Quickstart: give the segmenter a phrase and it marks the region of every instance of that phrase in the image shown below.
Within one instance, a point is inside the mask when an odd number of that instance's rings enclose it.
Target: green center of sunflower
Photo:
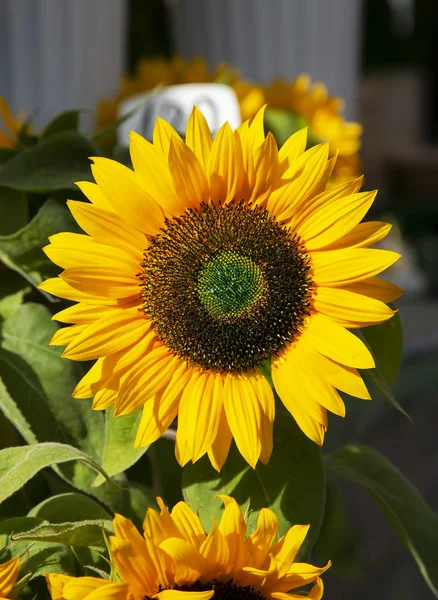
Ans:
[[[197,290],[201,303],[212,317],[220,319],[232,317],[238,317],[248,312],[255,303],[260,300],[264,287],[264,281],[263,274],[259,266],[252,259],[232,251],[226,250],[211,258],[209,262],[200,270],[197,286]]]
[[[185,586],[175,585],[172,589],[180,591],[195,592],[200,592],[214,590],[214,600],[265,600],[265,597],[251,586],[241,586],[234,584],[232,579],[224,582],[215,579],[206,583],[198,581],[190,585]],[[148,596],[144,596],[144,600],[152,600],[152,598]],[[160,587],[159,591],[163,591],[165,588]]]
[[[204,370],[239,373],[251,370],[276,354],[288,343],[297,338],[311,309],[312,299],[312,284],[309,259],[301,240],[266,210],[258,206],[250,206],[242,201],[235,201],[225,205],[203,204],[197,210],[189,209],[179,217],[166,220],[165,225],[146,248],[139,276],[142,288],[143,310],[152,322],[158,337],[176,356]]]

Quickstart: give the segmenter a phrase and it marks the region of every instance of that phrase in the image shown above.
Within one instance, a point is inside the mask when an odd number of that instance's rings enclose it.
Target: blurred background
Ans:
[[[100,99],[110,100],[120,92],[122,74],[135,73],[141,59],[179,55],[185,59],[204,57],[212,71],[223,61],[239,69],[243,78],[262,83],[277,77],[292,79],[304,72],[326,85],[330,93],[345,98],[345,117],[363,124],[362,164],[366,188],[380,188],[373,215],[396,224],[385,245],[402,252],[405,258],[390,272],[390,278],[407,291],[398,304],[405,334],[404,363],[395,385],[396,398],[414,419],[412,424],[380,400],[369,404],[349,402],[346,422],[334,422],[329,429],[327,450],[349,441],[363,441],[382,451],[415,483],[434,510],[438,510],[438,487],[436,441],[438,422],[438,166],[438,0],[201,0],[0,0],[0,91],[15,113],[24,108],[37,129],[63,109],[84,108],[82,127],[87,131],[96,127],[96,111]],[[404,600],[433,598],[409,556],[378,509],[362,489],[345,486],[345,504],[355,528],[343,561],[326,579],[326,600],[346,598],[383,600],[389,598]]]

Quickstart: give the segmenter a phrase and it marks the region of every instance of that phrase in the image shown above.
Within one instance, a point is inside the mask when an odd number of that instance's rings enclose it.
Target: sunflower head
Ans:
[[[16,582],[18,578],[20,567],[20,562],[18,556],[6,562],[0,564],[0,598],[5,600],[11,597],[11,593]]]
[[[164,121],[158,118],[152,143],[132,132],[130,149],[134,170],[104,158],[95,158],[92,169],[96,182],[78,184],[91,203],[69,201],[70,210],[86,234],[63,233],[53,236],[44,252],[64,270],[59,277],[42,283],[42,289],[77,303],[53,317],[72,326],[57,331],[51,343],[66,346],[63,356],[75,360],[97,360],[73,392],[76,398],[94,397],[93,409],[115,408],[115,416],[143,408],[135,445],[148,445],[161,436],[178,415],[176,455],[182,465],[207,453],[216,470],[222,468],[233,438],[249,465],[268,461],[273,445],[272,428],[275,415],[274,391],[263,374],[269,364],[276,393],[307,436],[322,445],[327,424],[327,409],[343,417],[345,408],[338,390],[366,400],[370,397],[357,369],[373,368],[374,360],[363,342],[348,330],[387,321],[395,312],[386,305],[402,292],[376,275],[399,258],[396,253],[368,248],[387,234],[391,226],[378,222],[360,223],[375,198],[375,192],[360,192],[361,178],[326,188],[337,159],[329,157],[328,143],[306,149],[306,130],[294,134],[279,150],[272,135],[264,135],[262,109],[253,120],[232,131],[227,122],[213,139],[203,115],[195,108],[187,125],[185,141]]]
[[[329,567],[330,563],[321,568],[296,561],[296,556],[310,528],[306,525],[296,525],[277,540],[278,519],[270,509],[262,509],[258,516],[257,529],[248,535],[245,520],[237,502],[229,496],[220,496],[225,506],[220,522],[214,522],[210,532],[206,534],[197,514],[184,502],[179,502],[170,513],[159,498],[160,512],[148,508],[141,534],[129,520],[117,514],[114,520],[115,535],[110,538],[111,559],[117,572],[118,581],[114,583],[95,578],[75,578],[49,574],[47,580],[53,599],[84,600],[86,589],[93,599],[106,598],[140,600],[156,598],[160,600],[231,600],[286,600],[303,597],[319,600],[323,595],[322,573]]]

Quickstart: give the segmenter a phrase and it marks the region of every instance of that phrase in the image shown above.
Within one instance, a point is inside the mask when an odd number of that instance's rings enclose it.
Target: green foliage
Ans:
[[[123,472],[136,463],[146,451],[147,447],[135,449],[134,444],[137,430],[141,416],[141,408],[130,414],[125,416],[113,417],[114,408],[111,408],[106,411],[105,420],[105,438],[103,447],[102,462],[102,466],[110,477]],[[105,482],[105,478],[100,474],[93,483],[94,486],[98,486]]]
[[[67,110],[54,117],[46,126],[42,132],[41,135],[42,138],[47,138],[56,134],[63,131],[77,131],[79,124],[79,116],[81,112],[80,110]]]
[[[398,469],[379,453],[368,447],[356,444],[352,444],[333,452],[327,456],[327,467],[338,475],[347,480],[364,486],[377,501],[388,517],[390,522],[403,541],[415,560],[423,577],[436,597],[438,597],[438,565],[436,558],[438,554],[438,517],[425,502],[420,493]]]
[[[375,368],[362,371],[373,383],[379,390],[387,401],[402,414],[408,418],[410,418],[408,414],[398,402],[395,397],[391,389],[401,364],[403,347],[403,332],[400,318],[397,312],[392,318],[381,324],[363,328],[360,332],[361,336],[369,346],[375,360]]]
[[[193,465],[187,465],[183,471],[183,487],[184,495],[192,508],[198,511],[206,531],[211,528],[211,515],[219,520],[222,508],[221,502],[212,500],[216,494],[227,494],[233,496],[245,510],[249,510],[249,526],[255,526],[255,516],[251,511],[258,511],[265,506],[271,508],[279,519],[279,535],[283,534],[294,524],[311,524],[310,531],[300,553],[301,558],[305,557],[310,551],[319,534],[323,519],[325,500],[325,473],[320,448],[305,436],[290,416],[281,411],[277,411],[274,430],[275,441],[272,455],[267,466],[259,463],[255,471],[244,460],[234,446],[220,474],[216,472],[205,457]]]
[[[12,234],[26,225],[28,220],[28,202],[25,194],[19,191],[14,190],[2,187],[0,187],[0,236],[7,236]]]
[[[40,444],[33,444],[8,448],[0,450],[0,503],[19,490],[28,481],[32,478],[40,471],[45,468],[71,461],[81,461],[106,476],[105,472],[94,460],[84,453],[71,446],[65,444],[51,443],[42,443]]]
[[[0,172],[0,185],[24,192],[41,193],[48,193],[62,189],[75,189],[74,182],[83,180],[92,181],[89,157],[99,155],[99,149],[88,139],[76,131],[62,131],[43,139],[35,146],[21,152],[5,163]]]
[[[78,230],[68,210],[53,199],[48,199],[32,220],[22,228],[9,236],[0,236],[0,260],[10,269],[20,274],[26,281],[35,286],[48,277],[56,276],[60,270],[47,258],[42,249],[48,242],[48,237],[62,231]]]

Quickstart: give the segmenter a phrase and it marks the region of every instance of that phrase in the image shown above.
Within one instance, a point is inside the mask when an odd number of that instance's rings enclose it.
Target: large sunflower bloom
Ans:
[[[177,504],[170,513],[158,497],[161,513],[149,508],[143,524],[143,537],[131,521],[117,514],[114,520],[115,535],[110,538],[111,559],[121,582],[115,583],[91,577],[77,578],[48,574],[47,581],[53,600],[101,600],[110,598],[116,600],[141,600],[155,598],[162,600],[224,600],[231,597],[240,600],[291,600],[305,597],[320,600],[323,594],[323,585],[320,576],[330,565],[320,568],[304,563],[293,562],[307,534],[309,526],[296,525],[274,543],[278,528],[278,519],[270,509],[260,510],[256,530],[245,538],[247,527],[240,508],[233,498],[222,495],[225,506],[219,525],[215,521],[209,534],[205,533],[199,518],[184,501]]]
[[[375,276],[400,258],[395,252],[366,248],[387,234],[391,226],[378,222],[359,223],[374,200],[375,192],[359,192],[361,178],[325,190],[336,159],[328,159],[328,144],[306,150],[306,130],[294,134],[279,151],[272,135],[263,136],[263,111],[233,132],[227,122],[213,140],[204,118],[195,108],[188,123],[185,144],[168,123],[158,119],[152,144],[134,132],[130,143],[134,171],[106,158],[95,158],[92,170],[97,183],[78,183],[92,204],[69,201],[70,212],[88,235],[61,233],[53,236],[44,252],[65,271],[40,285],[46,291],[78,303],[53,317],[72,326],[58,331],[50,343],[66,346],[63,356],[75,360],[98,360],[76,388],[73,397],[94,398],[93,409],[115,408],[116,416],[144,407],[135,443],[141,447],[158,439],[178,415],[176,454],[181,465],[197,460],[207,452],[216,470],[224,464],[233,436],[240,451],[251,467],[270,458],[274,415],[274,393],[263,372],[271,365],[274,388],[305,434],[320,445],[327,427],[327,409],[343,417],[346,409],[337,390],[368,400],[370,396],[357,369],[373,368],[374,360],[364,343],[347,329],[383,322],[394,314],[385,303],[399,296],[401,290]]]
[[[358,154],[361,144],[362,126],[358,123],[345,121],[343,116],[344,102],[340,97],[330,96],[325,85],[321,83],[312,83],[308,74],[302,74],[293,81],[286,81],[278,79],[265,87],[265,98],[269,106],[289,111],[305,122],[308,126],[312,141],[329,142],[329,150],[330,156],[338,155],[338,159],[332,174],[333,182],[342,182],[359,174],[360,164]]]
[[[19,570],[20,566],[18,556],[4,563],[0,564],[0,600],[7,600],[10,596],[11,591],[17,580],[19,574]]]
[[[22,110],[15,118],[4,98],[0,96],[0,123],[3,121],[4,130],[0,127],[0,148],[14,149],[17,144],[17,137],[19,132],[23,125],[25,118],[25,114]]]

